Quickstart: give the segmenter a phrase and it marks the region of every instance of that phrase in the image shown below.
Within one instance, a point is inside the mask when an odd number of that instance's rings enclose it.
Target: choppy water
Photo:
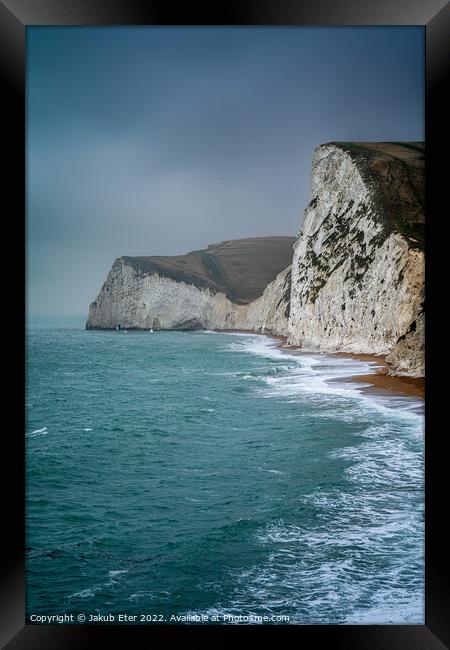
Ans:
[[[356,383],[333,383],[326,380],[369,371],[366,363],[320,355],[289,356],[276,349],[272,340],[253,335],[169,332],[84,332],[82,319],[68,323],[44,321],[31,324],[27,337],[27,606],[27,614],[109,614],[150,614],[170,622],[171,615],[217,615],[221,623],[224,615],[288,616],[290,623],[424,623],[423,418],[414,400],[373,398],[362,393]]]

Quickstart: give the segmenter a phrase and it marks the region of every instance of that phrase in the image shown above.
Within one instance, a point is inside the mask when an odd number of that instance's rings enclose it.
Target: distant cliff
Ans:
[[[132,329],[213,329],[254,328],[247,318],[248,305],[262,296],[266,288],[292,261],[294,237],[261,237],[222,242],[181,256],[165,257],[121,257],[115,261],[97,298],[90,306],[86,328],[113,329],[117,327]],[[255,318],[257,310],[254,306],[252,312]]]
[[[312,165],[311,197],[294,250],[289,328],[289,341],[310,349],[386,354],[396,374],[424,375],[424,146],[419,143],[330,143],[316,148]]]
[[[386,355],[392,373],[416,376],[424,375],[424,147],[422,143],[330,143],[317,147],[312,163],[311,196],[298,237],[266,237],[226,241],[185,255],[172,257],[121,257],[116,260],[97,298],[90,306],[86,328],[189,329],[243,329],[285,335],[289,342],[308,350],[361,352]]]

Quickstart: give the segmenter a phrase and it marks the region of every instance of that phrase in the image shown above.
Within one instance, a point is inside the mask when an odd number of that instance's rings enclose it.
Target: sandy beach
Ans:
[[[366,392],[380,391],[389,391],[390,394],[413,397],[424,400],[425,394],[425,377],[418,378],[399,376],[393,376],[388,374],[389,368],[384,356],[380,356],[368,354],[361,354],[346,352],[339,352],[335,353],[326,353],[331,356],[335,356],[358,360],[377,364],[378,367],[374,373],[359,375],[345,379],[361,383],[367,383],[372,385],[361,389]],[[278,345],[281,351],[287,354],[306,354],[299,346],[286,344],[285,337],[277,336],[271,336],[277,340],[283,339]]]
[[[366,392],[374,392],[387,391],[391,394],[418,398],[424,400],[425,396],[425,377],[418,378],[388,375],[389,367],[383,355],[362,354],[347,352],[329,352],[325,354],[357,360],[377,364],[376,372],[362,375],[357,375],[345,379],[345,381],[354,381],[360,383],[366,383],[371,385],[360,389]],[[304,350],[299,346],[286,343],[286,337],[281,335],[269,334],[261,334],[277,341],[277,346],[281,352],[291,355],[296,355],[309,354],[309,352]],[[217,330],[215,331],[229,333],[236,333],[259,334],[251,330],[238,329],[234,330]],[[336,379],[335,381],[344,381]]]
[[[337,356],[346,357],[363,361],[374,362],[380,366],[375,373],[354,376],[351,380],[359,382],[369,383],[375,388],[390,391],[391,393],[419,398],[424,400],[425,396],[425,377],[418,378],[402,376],[398,376],[388,375],[389,367],[385,360],[384,356],[371,355],[367,354],[337,353],[332,353]],[[370,390],[369,387],[363,390]]]

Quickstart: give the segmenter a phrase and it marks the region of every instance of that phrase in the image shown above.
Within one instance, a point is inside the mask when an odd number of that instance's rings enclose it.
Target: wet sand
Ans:
[[[375,388],[388,391],[392,394],[414,397],[424,400],[425,394],[425,377],[417,378],[393,375],[388,375],[389,367],[385,360],[384,356],[371,355],[367,354],[337,353],[334,355],[355,359],[362,361],[373,363],[380,367],[373,373],[362,375],[356,375],[350,379],[357,382],[370,383]],[[371,388],[367,388],[362,390],[369,392]]]
[[[404,396],[418,398],[424,401],[425,393],[425,378],[417,378],[388,375],[389,368],[384,356],[380,355],[351,353],[352,352],[329,352],[324,354],[367,362],[373,364],[375,372],[362,375],[357,375],[343,379],[330,380],[330,381],[343,382],[354,381],[360,383],[366,383],[371,385],[360,389],[365,392],[379,395],[384,394]],[[312,354],[297,345],[286,344],[286,336],[270,334],[264,334],[264,335],[278,342],[276,346],[283,353],[298,356]],[[217,330],[222,332],[255,334],[256,332],[249,330]]]
[[[388,375],[389,367],[382,355],[361,354],[345,352],[338,353],[325,353],[330,356],[334,356],[357,360],[373,364],[375,371],[376,372],[362,375],[357,375],[343,379],[329,380],[331,381],[342,382],[352,381],[370,384],[371,386],[362,388],[362,392],[381,394],[386,390],[391,395],[395,395],[413,397],[424,400],[425,394],[425,378],[417,378]],[[284,342],[280,343],[277,347],[284,353],[298,355],[307,354],[307,351],[302,351],[300,346],[291,345],[285,344],[285,337],[272,337],[278,339],[282,338]]]
[[[363,375],[352,377],[350,380],[372,384],[376,388],[383,389],[395,394],[419,398],[424,400],[425,394],[425,378],[417,378],[396,376],[374,373],[376,374]],[[367,391],[370,389],[362,389]]]

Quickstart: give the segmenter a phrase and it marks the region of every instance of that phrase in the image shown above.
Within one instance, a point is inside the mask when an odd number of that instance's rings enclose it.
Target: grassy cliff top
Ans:
[[[292,263],[294,237],[283,236],[275,237],[259,237],[225,241],[210,245],[204,249],[177,256],[124,257],[120,258],[143,274],[157,273],[161,276],[226,294],[231,301],[240,304],[247,304],[261,295],[266,287],[276,276],[280,272]]]
[[[425,212],[425,145],[421,142],[332,142],[327,144],[341,148],[348,153],[355,161],[362,176],[372,186],[375,199],[379,205],[385,233],[397,232],[403,236],[412,248],[424,250]]]

